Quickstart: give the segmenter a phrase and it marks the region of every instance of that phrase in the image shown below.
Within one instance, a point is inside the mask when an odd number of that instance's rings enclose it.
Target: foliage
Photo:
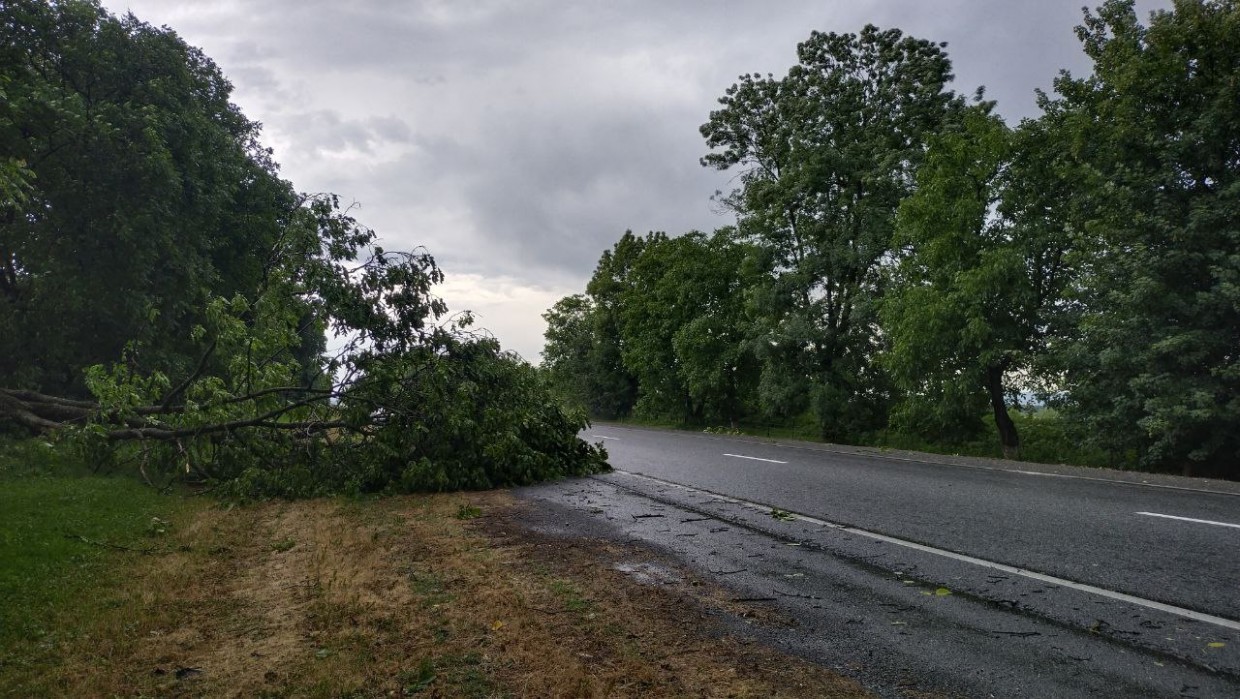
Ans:
[[[637,400],[638,385],[636,379],[624,364],[623,351],[621,307],[623,295],[630,283],[629,278],[632,268],[644,249],[645,240],[627,231],[611,249],[604,251],[586,289],[595,309],[591,315],[595,379],[601,390],[593,409],[599,416],[614,418],[629,415]]]
[[[601,414],[594,398],[602,392],[597,385],[596,360],[592,318],[593,303],[586,295],[576,294],[562,298],[542,315],[547,324],[541,367],[549,388],[562,403],[576,410],[595,415]]]
[[[1132,468],[1134,464],[1078,439],[1076,425],[1051,410],[1012,410],[1011,417],[1021,436],[1020,460],[1036,463],[1118,468]],[[970,436],[930,437],[913,432],[893,428],[872,434],[861,444],[877,447],[953,455],[989,458],[1002,458],[1003,454],[1000,444],[990,436]],[[981,421],[985,419],[987,410],[979,410],[975,419]]]
[[[585,294],[565,297],[543,316],[548,322],[543,367],[562,396],[600,418],[624,417],[631,411],[643,419],[671,419],[686,423],[720,419],[732,422],[748,411],[756,375],[755,359],[743,344],[745,337],[743,262],[750,248],[735,241],[733,229],[722,229],[709,237],[697,231],[672,238],[661,232],[639,237],[627,231],[611,251],[605,251]]]
[[[175,384],[165,375],[131,372],[125,363],[90,369],[87,382],[98,401],[87,427],[68,432],[87,449],[140,439],[136,460],[222,484],[234,496],[265,495],[300,497],[339,492],[481,489],[603,470],[604,453],[575,437],[585,422],[562,411],[551,399],[533,368],[500,349],[496,340],[467,334],[468,315],[441,320],[447,309],[430,291],[443,276],[427,253],[391,253],[373,245],[374,234],[340,211],[334,197],[314,198],[292,216],[266,283],[252,304],[242,296],[210,301],[206,325],[193,329],[205,356],[219,355],[226,370],[216,375],[194,373]],[[324,361],[314,382],[298,383],[304,368],[295,355],[302,339],[297,330],[306,306],[344,341],[340,352]]]
[[[0,181],[0,328],[0,384],[84,396],[81,369],[116,358],[130,340],[140,341],[142,353],[130,352],[128,359],[143,370],[178,371],[193,365],[192,349],[186,343],[189,329],[200,322],[207,297],[249,293],[258,285],[268,252],[280,230],[281,217],[296,206],[291,187],[277,177],[268,152],[257,145],[258,127],[229,102],[231,87],[213,61],[166,29],[155,28],[131,16],[112,17],[93,0],[9,0],[0,9]]]
[[[906,395],[898,417],[932,429],[931,434],[966,436],[974,429],[979,397],[988,397],[1005,454],[1015,455],[1019,446],[1018,432],[1007,411],[1022,387],[1014,378],[1028,375],[1035,360],[1044,352],[1055,309],[1060,306],[1072,274],[1068,263],[1073,244],[1070,230],[1059,218],[1055,182],[1064,180],[1053,150],[1046,145],[1046,124],[1029,121],[1013,132],[983,103],[967,110],[959,130],[946,131],[934,138],[918,175],[918,189],[901,203],[895,243],[899,261],[891,270],[891,282],[881,311],[890,349],[882,359]]]
[[[607,419],[624,417],[630,413],[637,399],[637,381],[625,366],[622,353],[620,297],[628,283],[629,267],[640,252],[643,240],[627,232],[613,248],[604,252],[588,285],[587,295],[574,295],[561,299],[543,317],[548,323],[543,366],[554,391],[570,405],[591,415]]]
[[[748,248],[733,241],[734,230],[724,228],[710,237],[696,231],[672,238],[659,234],[648,236],[621,298],[623,361],[640,385],[637,412],[643,416],[677,418],[686,423],[718,418],[734,422],[745,410],[744,402],[755,373],[754,359],[743,344],[744,332],[742,263]]]
[[[1070,341],[1063,344],[1059,367],[1065,378],[1061,397],[1068,413],[1088,425],[1091,439],[1115,453],[1136,452],[1144,465],[1240,477],[1240,356],[1240,294],[1240,49],[1240,5],[1232,0],[1176,1],[1171,10],[1153,13],[1148,27],[1139,24],[1131,3],[1111,0],[1089,15],[1077,32],[1094,65],[1092,76],[1078,80],[1066,75],[1055,84],[1060,96],[1046,108],[1068,127],[1064,133],[1074,158],[1095,176],[1077,190],[1077,226],[1088,232],[1095,252],[1084,265],[1086,276],[1076,293],[1078,308]]]
[[[878,337],[873,304],[881,294],[880,263],[888,252],[896,208],[910,186],[927,137],[954,120],[964,103],[945,87],[951,79],[950,62],[940,45],[869,25],[857,34],[814,33],[798,47],[799,63],[782,78],[743,75],[726,93],[701,130],[713,151],[702,159],[704,165],[721,169],[741,166],[741,187],[725,200],[737,211],[742,233],[762,248],[762,282],[751,296],[754,344],[764,363],[761,397],[770,412],[789,414],[813,405],[825,436],[841,436],[881,424],[884,383],[872,364]]]
[[[676,304],[675,297],[686,280],[672,274],[670,270],[677,262],[674,248],[683,248],[678,242],[682,237],[671,240],[662,232],[653,232],[645,237],[618,294],[617,312],[621,341],[621,359],[626,369],[635,379],[639,391],[633,413],[643,417],[657,416],[689,419],[694,411],[679,371],[671,337],[685,321],[685,316],[697,311],[692,306]]]
[[[694,309],[691,314],[681,311],[686,316],[670,340],[689,399],[696,405],[696,418],[705,420],[718,419],[733,425],[756,408],[754,397],[760,368],[752,346],[746,341],[750,322],[746,311],[745,291],[752,286],[751,246],[737,240],[735,229],[725,228],[708,237],[700,234],[677,237],[678,248],[670,251],[675,263],[661,279],[662,300],[680,309]]]

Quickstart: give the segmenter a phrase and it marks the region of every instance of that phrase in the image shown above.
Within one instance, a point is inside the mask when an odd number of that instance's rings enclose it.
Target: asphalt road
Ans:
[[[785,608],[811,632],[776,634],[770,640],[861,677],[881,694],[901,696],[901,686],[968,696],[1240,696],[1240,488],[1164,477],[1154,486],[1131,482],[1131,475],[1103,471],[996,466],[856,454],[802,444],[784,445],[743,438],[598,425],[582,436],[605,444],[617,472],[588,482],[531,490],[528,496],[561,506],[569,529],[589,528],[588,518],[603,519],[614,535],[647,540],[702,572]]]
[[[605,444],[613,467],[666,480],[940,548],[1240,621],[1240,496],[1016,472],[913,462],[787,447],[717,436],[602,426],[586,432]],[[1142,512],[1214,522],[1210,524],[1171,519]]]

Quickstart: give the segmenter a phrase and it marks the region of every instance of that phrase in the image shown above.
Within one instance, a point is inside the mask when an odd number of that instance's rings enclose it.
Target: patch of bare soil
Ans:
[[[754,623],[783,624],[786,620],[753,612],[724,593],[634,548],[586,539],[551,539],[524,529],[508,493],[404,497],[359,502],[326,500],[204,511],[175,534],[178,543],[168,554],[138,559],[125,587],[100,596],[99,603],[111,610],[95,628],[78,631],[79,642],[68,644],[61,673],[48,681],[49,693],[77,696],[640,697],[865,697],[855,684],[807,662],[727,635],[712,610],[752,616]]]

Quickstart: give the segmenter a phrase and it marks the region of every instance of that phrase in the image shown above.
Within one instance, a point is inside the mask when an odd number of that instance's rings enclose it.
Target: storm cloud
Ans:
[[[795,46],[813,30],[855,32],[869,22],[949,45],[959,92],[970,95],[982,84],[1009,122],[1036,114],[1034,89],[1048,89],[1060,68],[1084,74],[1089,66],[1072,31],[1081,18],[1080,0],[895,0],[843,3],[817,1],[676,3],[656,1],[359,0],[350,4],[320,0],[126,0],[104,0],[109,9],[172,28],[215,60],[235,85],[235,100],[250,118],[260,121],[285,175],[303,192],[333,191],[358,204],[357,218],[377,231],[387,247],[427,246],[450,277],[443,294],[454,309],[471,308],[504,345],[537,362],[543,328],[540,314],[557,297],[582,290],[599,256],[625,230],[708,231],[731,222],[710,200],[714,191],[730,189],[732,174],[704,169],[697,161],[706,151],[698,130],[726,88],[743,72],[784,73],[795,60]],[[1142,14],[1167,3],[1139,2]]]

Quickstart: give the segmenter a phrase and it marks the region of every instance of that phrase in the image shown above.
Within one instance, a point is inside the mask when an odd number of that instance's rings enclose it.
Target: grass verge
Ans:
[[[152,536],[165,543],[148,555],[91,546],[88,554],[108,563],[75,594],[56,598],[55,641],[37,650],[19,643],[7,656],[23,670],[3,672],[2,691],[13,696],[429,696],[434,697],[865,696],[858,686],[811,664],[725,635],[711,608],[745,615],[699,581],[675,586],[641,584],[616,565],[636,554],[607,543],[549,541],[521,528],[509,495],[497,493],[271,503],[228,509],[197,501],[181,509],[164,535],[147,535],[138,525],[113,532],[118,542],[141,543]],[[131,513],[146,515],[145,496],[137,495]],[[754,623],[781,623],[756,617]]]
[[[126,568],[140,559],[166,551],[173,545],[170,532],[206,501],[192,502],[178,496],[162,496],[136,480],[79,474],[71,467],[50,468],[37,442],[14,446],[7,442],[0,447],[0,693],[24,697],[27,693],[56,694],[51,687],[42,688],[41,679],[57,674],[62,656],[71,649],[100,642],[95,629],[114,615],[114,605],[122,604]]]

